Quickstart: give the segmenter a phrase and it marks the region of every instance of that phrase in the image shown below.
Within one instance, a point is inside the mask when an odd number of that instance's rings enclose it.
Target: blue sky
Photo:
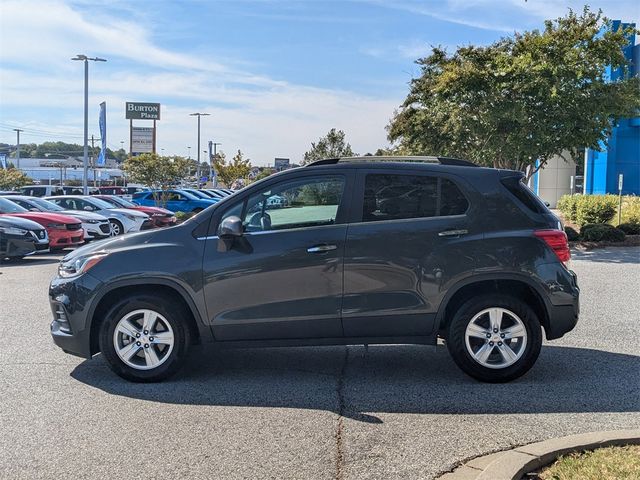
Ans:
[[[79,53],[108,58],[108,63],[90,64],[90,133],[98,136],[97,117],[98,103],[107,101],[108,146],[117,148],[128,139],[128,123],[124,118],[124,101],[149,101],[162,103],[162,119],[158,124],[158,146],[167,154],[187,155],[189,145],[193,157],[196,151],[196,123],[188,114],[197,110],[212,113],[202,119],[202,139],[223,143],[221,148],[229,155],[241,148],[256,164],[272,164],[274,156],[299,159],[311,144],[333,127],[344,129],[355,151],[366,154],[386,145],[385,125],[406,94],[409,80],[420,73],[413,60],[427,54],[431,45],[442,45],[451,50],[463,44],[486,44],[517,31],[542,27],[544,19],[563,15],[569,7],[580,10],[584,2],[543,0],[353,1],[212,1],[162,1],[156,0],[120,1],[61,0],[55,1],[3,0],[0,4],[0,142],[15,143],[14,127],[24,128],[23,142],[40,142],[52,139],[82,142],[82,67],[69,59]],[[640,7],[631,0],[590,2],[593,9],[601,8],[608,17],[636,22],[640,16]]]

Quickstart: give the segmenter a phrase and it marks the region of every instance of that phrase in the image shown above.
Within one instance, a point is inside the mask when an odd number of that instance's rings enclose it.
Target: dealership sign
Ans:
[[[154,128],[150,127],[131,127],[131,149],[132,153],[149,153],[154,151]]]
[[[146,120],[160,120],[160,104],[156,103],[126,102],[126,119],[135,120],[133,119]]]

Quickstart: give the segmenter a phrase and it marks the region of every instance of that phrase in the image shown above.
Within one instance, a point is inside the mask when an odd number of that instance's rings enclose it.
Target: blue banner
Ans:
[[[3,169],[7,169],[6,154],[0,154],[0,167]]]
[[[101,142],[101,149],[97,161],[96,165],[105,165],[106,161],[106,124],[106,102],[102,102],[100,105],[99,123]]]

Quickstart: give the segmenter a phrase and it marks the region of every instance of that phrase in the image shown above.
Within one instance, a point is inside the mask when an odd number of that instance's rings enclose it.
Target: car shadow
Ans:
[[[4,268],[7,267],[21,267],[35,265],[40,265],[55,264],[59,263],[62,258],[69,251],[67,251],[53,253],[37,254],[30,255],[19,259],[0,260],[0,267]]]
[[[526,376],[507,384],[487,384],[478,382],[464,375],[449,358],[446,348],[404,345],[370,347],[367,352],[363,346],[338,347],[223,350],[197,347],[182,373],[169,381],[153,384],[129,383],[112,373],[100,355],[77,366],[71,374],[72,378],[110,394],[160,403],[220,406],[294,408],[332,411],[356,420],[373,423],[382,422],[374,413],[469,414],[623,412],[640,412],[640,357],[583,348],[545,346],[536,365]]]
[[[613,264],[629,263],[640,264],[640,247],[610,247],[606,248],[587,250],[571,249],[572,260],[581,260],[605,263],[615,263]]]

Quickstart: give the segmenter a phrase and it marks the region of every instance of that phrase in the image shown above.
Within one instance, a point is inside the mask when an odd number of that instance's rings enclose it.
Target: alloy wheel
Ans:
[[[469,321],[465,333],[465,345],[470,356],[478,363],[484,367],[494,369],[500,369],[508,367],[517,362],[525,352],[527,344],[527,331],[525,325],[518,315],[511,311],[500,307],[493,307],[482,310]]]
[[[161,365],[169,358],[174,346],[174,333],[168,321],[160,313],[147,309],[141,309],[130,312],[117,322],[113,336],[113,344],[118,357],[127,365],[138,370],[150,370]]]
[[[120,225],[116,222],[114,221],[110,221],[110,236],[117,236],[121,234],[122,232]]]

